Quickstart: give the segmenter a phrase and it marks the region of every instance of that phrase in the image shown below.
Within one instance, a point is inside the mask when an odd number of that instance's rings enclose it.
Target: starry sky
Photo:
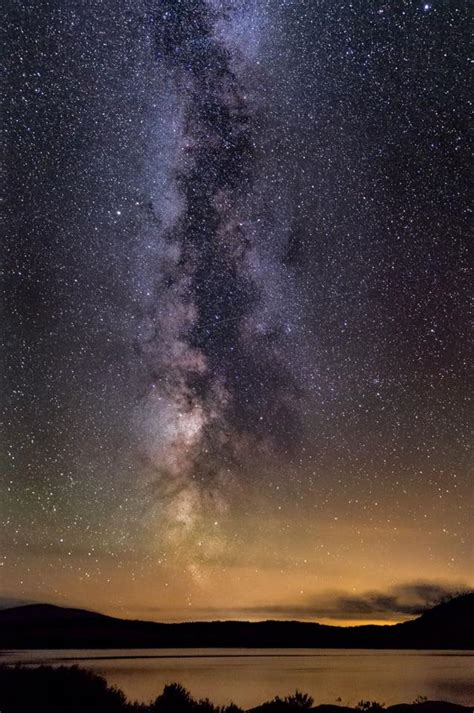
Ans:
[[[158,620],[295,618],[345,624],[404,620],[440,598],[473,586],[469,425],[467,47],[469,8],[465,0],[102,0],[9,0],[3,63],[6,71],[5,257],[2,270],[3,312],[1,538],[1,606],[38,601],[83,607],[118,616]]]

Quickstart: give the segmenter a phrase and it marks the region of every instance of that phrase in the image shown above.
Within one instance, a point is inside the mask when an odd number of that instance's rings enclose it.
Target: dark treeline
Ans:
[[[168,684],[155,700],[149,703],[128,702],[122,691],[113,686],[109,686],[102,676],[78,667],[59,667],[41,666],[34,668],[19,666],[0,666],[0,713],[245,713],[237,705],[217,706],[208,699],[197,700],[178,683]],[[319,705],[313,708],[314,700],[307,694],[298,691],[284,698],[277,697],[252,709],[250,713],[286,713],[308,711],[320,713],[396,713],[466,713],[472,709],[452,703],[421,700],[412,703],[385,708],[383,704],[369,701],[361,701],[356,708],[331,705]]]

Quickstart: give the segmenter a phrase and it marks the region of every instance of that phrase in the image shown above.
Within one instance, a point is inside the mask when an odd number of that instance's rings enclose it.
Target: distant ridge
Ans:
[[[213,647],[278,647],[339,648],[474,649],[474,593],[467,593],[440,604],[425,612],[416,619],[395,625],[342,627],[295,621],[264,621],[255,623],[239,621],[198,622],[171,624],[118,619],[86,610],[65,608],[46,604],[25,605],[0,611],[0,648],[148,648]]]

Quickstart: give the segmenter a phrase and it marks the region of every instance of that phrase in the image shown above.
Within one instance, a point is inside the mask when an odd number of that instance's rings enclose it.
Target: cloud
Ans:
[[[0,596],[0,610],[5,609],[32,604],[37,604],[39,601],[26,598],[13,597],[5,596]]]
[[[356,595],[338,591],[326,592],[309,597],[306,601],[294,605],[290,603],[286,604],[255,606],[231,609],[193,609],[193,616],[197,619],[255,619],[260,620],[269,619],[325,621],[329,620],[353,622],[358,621],[362,623],[375,620],[398,621],[420,615],[423,611],[432,607],[444,600],[465,592],[473,590],[465,584],[448,584],[440,582],[415,581],[394,586],[384,591],[370,591]]]
[[[401,618],[415,616],[446,599],[469,590],[466,584],[450,585],[439,582],[431,582],[418,581],[397,585],[385,591],[370,591],[360,594],[352,594],[337,592],[330,592],[310,598],[306,603],[292,607],[268,607],[266,611],[280,616],[312,618],[313,619],[362,620],[378,619],[397,620]]]

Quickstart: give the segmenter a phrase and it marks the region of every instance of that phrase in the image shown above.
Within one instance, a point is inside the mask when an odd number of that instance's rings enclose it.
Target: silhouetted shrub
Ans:
[[[259,709],[261,711],[268,711],[268,713],[288,713],[292,711],[302,711],[310,709],[314,702],[311,696],[296,690],[294,694],[287,696],[283,699],[277,696],[271,701],[263,704]]]
[[[356,708],[361,711],[365,713],[378,713],[384,709],[384,704],[379,703],[375,701],[366,701],[362,700],[357,704]]]
[[[187,713],[194,709],[195,702],[188,691],[182,685],[173,683],[165,686],[162,694],[156,698],[155,702],[151,704],[150,709],[153,713],[167,713],[172,710],[177,713]]]
[[[63,666],[56,668],[41,666],[35,668],[2,666],[0,670],[0,709],[2,713],[86,713],[133,713],[143,711],[143,707],[127,703],[123,692],[114,687],[110,687],[103,677],[76,666],[68,667]]]
[[[242,713],[241,709],[233,704],[223,707],[215,706],[208,698],[196,701],[192,696],[181,684],[174,683],[165,686],[162,694],[151,705],[149,710],[153,713]]]
[[[21,666],[0,666],[0,713],[244,713],[234,704],[227,706],[216,706],[208,699],[196,700],[181,684],[168,684],[152,704],[129,703],[122,692],[113,686],[109,686],[102,676],[76,666],[68,667],[62,666],[55,668],[44,666],[33,668]],[[277,697],[255,709],[259,713],[303,713],[313,706],[313,698],[297,690],[294,694],[281,698]],[[451,713],[469,712],[468,708],[447,703],[431,703],[420,696],[411,708],[419,713],[440,712]],[[355,713],[387,713],[382,703],[361,700],[355,709],[341,709],[347,712],[351,710]]]
[[[314,702],[313,698],[307,694],[296,690],[294,694],[287,696],[284,700],[287,704],[293,707],[293,708],[303,710],[311,708]]]

